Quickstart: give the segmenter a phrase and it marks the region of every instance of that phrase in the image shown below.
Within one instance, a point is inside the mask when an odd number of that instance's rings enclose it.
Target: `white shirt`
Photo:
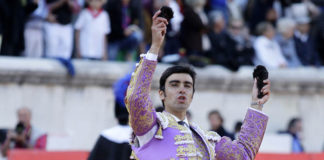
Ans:
[[[190,126],[187,118],[186,116],[184,120],[181,120],[186,124],[184,126],[190,129]],[[181,121],[179,118],[169,113],[167,114],[169,114],[175,119],[177,123]]]
[[[89,9],[84,9],[80,14],[80,15],[77,20],[75,25],[75,29],[80,30],[80,49],[81,55],[82,57],[91,58],[95,58],[100,59],[103,57],[104,49],[105,48],[107,44],[105,44],[105,36],[109,34],[111,31],[110,23],[110,19],[108,14],[107,12],[102,10],[97,16],[93,16]]]
[[[255,40],[254,47],[256,54],[254,58],[254,64],[257,65],[263,65],[268,68],[279,68],[281,64],[282,65],[284,64],[286,65],[287,63],[285,59],[282,54],[279,44],[276,41],[268,39],[268,38],[264,36],[260,36]]]

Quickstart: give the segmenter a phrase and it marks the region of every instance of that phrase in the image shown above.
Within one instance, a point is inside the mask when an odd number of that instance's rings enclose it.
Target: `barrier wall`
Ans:
[[[8,160],[86,160],[89,154],[89,152],[83,151],[69,151],[71,152],[57,151],[58,152],[53,151],[49,152],[45,151],[35,151],[17,150],[12,150],[14,151],[10,151],[8,156]]]
[[[14,150],[9,153],[8,160],[86,160],[88,156],[89,153],[85,151],[60,152],[56,152],[52,151],[53,152],[41,151],[34,151],[18,150]],[[324,153],[318,153],[316,154],[258,154],[255,160],[324,160]]]
[[[48,133],[48,141],[47,150],[53,151],[80,150],[89,151],[94,145],[101,131],[117,124],[114,115],[114,96],[112,86],[114,82],[132,69],[135,64],[130,63],[106,62],[101,62],[82,60],[72,60],[77,73],[74,77],[68,76],[64,67],[57,61],[50,59],[41,59],[6,57],[0,57],[0,128],[14,128],[17,122],[16,109],[22,106],[28,106],[32,111],[32,123],[35,127]],[[285,129],[289,120],[296,116],[303,118],[303,143],[307,152],[323,152],[324,138],[324,125],[320,122],[324,122],[324,68],[304,68],[292,69],[277,69],[269,70],[269,74],[272,84],[272,94],[270,100],[264,107],[264,111],[269,117],[264,146],[266,150],[261,147],[260,152],[277,153],[272,148],[279,148],[271,143],[266,143],[269,134]],[[200,125],[204,129],[209,129],[207,115],[210,110],[216,109],[220,111],[224,118],[224,127],[229,131],[233,131],[234,124],[238,121],[242,121],[251,101],[252,75],[253,67],[243,67],[237,72],[232,72],[220,66],[212,65],[202,69],[196,68],[197,75],[196,90],[190,109],[193,115],[193,121]],[[159,64],[154,75],[151,97],[155,106],[162,105],[157,91],[161,74],[169,65]]]
[[[255,160],[324,160],[324,153],[318,153],[316,154],[258,154]]]

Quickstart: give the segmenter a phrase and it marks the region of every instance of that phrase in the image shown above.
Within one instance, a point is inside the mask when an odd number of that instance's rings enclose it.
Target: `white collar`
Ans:
[[[128,143],[129,141],[130,136],[132,131],[131,127],[127,125],[118,125],[111,128],[105,130],[101,132],[101,136],[102,136],[111,141],[117,143]]]
[[[171,115],[177,122],[181,121],[179,118],[172,114],[168,112],[164,111],[165,112]],[[182,121],[186,123],[185,124],[189,127],[190,126],[188,120],[186,116],[185,119]]]

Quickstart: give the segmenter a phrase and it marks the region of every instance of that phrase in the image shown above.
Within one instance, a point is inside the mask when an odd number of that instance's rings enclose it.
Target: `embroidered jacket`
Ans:
[[[252,160],[257,153],[261,144],[266,127],[268,117],[263,114],[262,113],[252,109],[248,109],[240,134],[237,140],[232,141],[227,137],[221,137],[216,133],[211,131],[207,132],[202,130],[195,124],[190,124],[190,129],[184,126],[178,124],[176,120],[168,112],[156,113],[151,100],[149,96],[152,79],[157,63],[156,61],[152,61],[142,58],[134,73],[130,82],[125,100],[125,103],[130,114],[130,125],[132,128],[134,133],[131,142],[134,158],[142,160],[164,160],[168,159],[175,160],[215,160]],[[153,127],[157,127],[157,130],[154,134],[153,138],[143,145],[139,145],[138,137],[147,134]]]

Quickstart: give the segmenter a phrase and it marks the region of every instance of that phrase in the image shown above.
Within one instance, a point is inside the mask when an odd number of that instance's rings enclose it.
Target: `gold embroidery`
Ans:
[[[140,160],[136,157],[136,153],[135,155],[134,151],[131,152],[130,160]]]
[[[126,106],[130,114],[130,124],[137,135],[143,134],[149,130],[154,124],[155,120],[155,110],[153,107],[153,102],[149,99],[150,85],[156,65],[153,65],[157,63],[155,62],[144,61],[142,58],[138,66],[135,70],[130,82],[125,100]],[[144,62],[149,64],[143,65]]]
[[[201,158],[205,160],[209,159],[208,147],[207,149],[206,146],[203,142],[202,137],[198,137],[200,136],[196,133],[193,133],[193,138],[197,147],[197,149],[201,154],[202,157]],[[207,145],[209,145],[208,143]]]
[[[188,130],[189,129],[184,126],[178,124],[172,116],[167,113],[162,113],[165,114],[168,120],[168,127],[170,127],[179,130],[181,134],[174,137],[175,143],[175,144],[179,145],[177,149],[177,155],[179,158],[182,157],[186,157],[190,160],[206,160],[210,159],[208,151],[210,152],[214,152],[214,147],[210,147],[213,145],[208,141],[206,141],[207,145],[207,146],[204,144],[203,139],[207,140],[208,135],[203,132],[199,135],[205,136],[200,138],[200,136],[194,133],[192,133],[196,135],[191,135],[190,132],[188,134]],[[213,157],[214,153],[212,153]]]

